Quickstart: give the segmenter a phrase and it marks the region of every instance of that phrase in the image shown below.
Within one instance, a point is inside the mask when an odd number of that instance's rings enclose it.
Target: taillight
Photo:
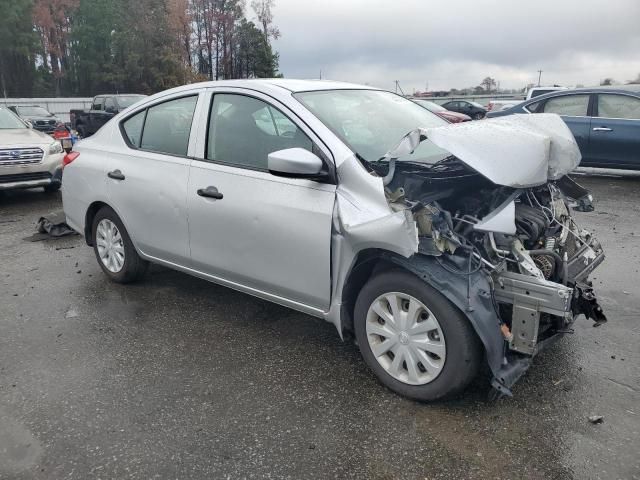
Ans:
[[[75,160],[80,154],[79,152],[72,151],[70,152],[64,156],[63,161],[63,167],[69,164]]]

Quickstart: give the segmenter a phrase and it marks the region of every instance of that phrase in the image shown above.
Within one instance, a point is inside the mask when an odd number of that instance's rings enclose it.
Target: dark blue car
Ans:
[[[490,118],[514,114],[555,113],[561,116],[574,135],[582,153],[581,166],[640,170],[640,85],[627,85],[618,87],[600,87],[560,91],[536,97],[502,111],[490,112],[486,117]]]

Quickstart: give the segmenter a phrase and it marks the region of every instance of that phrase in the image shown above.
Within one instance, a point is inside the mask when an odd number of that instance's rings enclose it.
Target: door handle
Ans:
[[[611,132],[612,130],[611,128],[605,127],[595,127],[591,130],[596,131],[607,132]]]
[[[110,178],[117,180],[125,180],[125,177],[119,169],[117,169],[110,172],[108,172],[107,176]]]
[[[197,194],[202,197],[212,198],[215,199],[220,200],[218,199],[223,199],[223,193],[219,192],[217,188],[213,186],[209,186],[203,189],[202,188],[197,190]]]

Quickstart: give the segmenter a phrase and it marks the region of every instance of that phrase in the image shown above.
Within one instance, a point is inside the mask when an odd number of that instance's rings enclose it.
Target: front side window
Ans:
[[[604,94],[598,94],[598,117],[628,119],[640,119],[640,99],[633,97],[624,95]]]
[[[537,113],[539,107],[541,103],[540,101],[532,103],[531,103],[525,106],[525,109],[530,112],[533,113]]]
[[[568,95],[551,98],[547,100],[544,106],[544,113],[555,113],[559,115],[572,116],[587,116],[589,99],[589,95]]]
[[[141,149],[157,152],[183,156],[187,155],[189,139],[193,117],[198,96],[191,96],[168,101],[148,108],[140,144]]]
[[[259,99],[237,94],[215,94],[211,109],[208,130],[206,159],[255,169],[268,170],[268,154],[279,150],[291,148],[302,148],[312,151],[313,143],[291,120],[274,107]]]

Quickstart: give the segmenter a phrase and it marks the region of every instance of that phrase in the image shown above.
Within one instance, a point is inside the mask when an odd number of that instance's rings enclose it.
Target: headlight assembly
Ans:
[[[58,141],[51,143],[49,147],[49,153],[50,155],[59,154],[63,152],[62,144]]]

